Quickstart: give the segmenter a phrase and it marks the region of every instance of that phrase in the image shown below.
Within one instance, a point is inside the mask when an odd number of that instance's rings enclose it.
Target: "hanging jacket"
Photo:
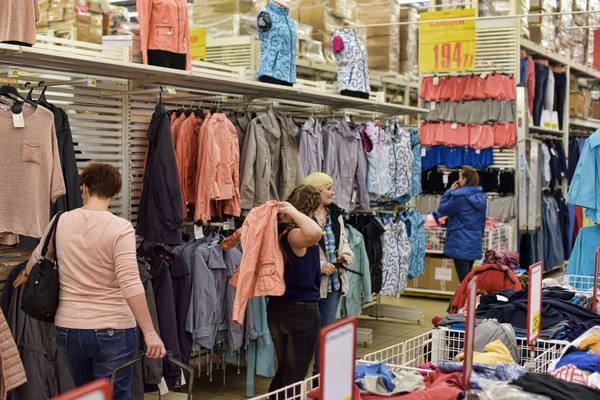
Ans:
[[[296,80],[296,47],[297,41],[296,24],[289,16],[289,8],[280,6],[271,0],[267,8],[259,13],[257,19],[257,27],[261,44],[261,57],[258,72],[258,77],[267,76],[286,82],[293,84]]]
[[[600,192],[600,129],[596,131],[586,140],[580,155],[568,192],[567,203],[579,206],[585,208],[585,216],[593,222],[600,223],[600,202],[598,199]]]
[[[391,296],[396,296],[402,293],[407,287],[409,263],[411,258],[411,249],[405,225],[402,221],[395,221],[389,220],[383,223],[385,230],[383,234],[383,245],[382,272],[383,278],[382,283],[381,294]]]
[[[147,134],[149,142],[143,181],[143,187],[138,212],[137,229],[136,233],[148,241],[175,245],[182,243],[182,231],[183,221],[182,196],[170,126],[170,117],[166,108],[159,102],[156,107]]]
[[[340,256],[344,254],[354,257],[353,253],[349,246],[343,219],[344,211],[334,203],[326,207],[330,213],[332,230],[335,237],[336,251],[336,255]],[[341,285],[341,292],[344,297],[348,292],[348,277],[346,271],[341,269],[336,272],[338,272]],[[321,270],[329,261],[326,253],[325,240],[323,236],[319,243]],[[321,278],[320,293],[321,298],[327,298],[330,276],[323,274]]]
[[[342,208],[349,211],[354,210],[356,205],[360,203],[360,210],[366,211],[371,208],[366,186],[366,166],[362,142],[358,128],[353,130],[346,121],[329,120],[323,125],[324,161],[323,171],[334,179],[333,190],[336,194],[336,203]]]
[[[11,393],[11,400],[46,400],[67,392],[75,388],[64,354],[58,348],[56,341],[55,325],[33,319],[21,311],[23,286],[14,290],[9,309],[7,320],[16,344],[19,350],[24,369],[29,380],[15,389]]]
[[[187,203],[195,203],[196,199],[196,182],[198,151],[198,140],[201,127],[203,123],[203,118],[192,113],[187,119],[182,122],[176,144],[176,158],[183,202],[184,220],[187,216]]]
[[[387,136],[389,145],[389,164],[390,174],[392,178],[392,187],[386,196],[394,200],[411,193],[413,164],[414,158],[411,145],[411,139],[410,134],[402,129],[399,123],[393,122],[388,128]]]
[[[372,144],[372,148],[370,152],[365,152],[367,164],[366,166],[367,186],[367,191],[377,197],[386,195],[392,188],[392,178],[390,174],[389,153],[389,145],[387,142],[385,132],[380,126],[377,126],[370,121],[364,125],[364,132],[370,140]]]
[[[361,233],[351,226],[346,226],[346,235],[348,239],[349,246],[355,257],[353,264],[348,265],[348,268],[361,273],[361,276],[352,272],[347,272],[348,280],[348,293],[341,299],[340,306],[341,313],[345,317],[358,316],[362,314],[362,304],[372,301],[371,289],[372,287],[369,263],[365,246],[365,239]]]
[[[477,292],[492,293],[507,289],[522,290],[521,284],[518,278],[515,274],[509,267],[492,264],[487,264],[476,268],[469,273],[461,283],[457,290],[448,310],[450,314],[456,314],[459,310],[465,306],[468,296],[468,283],[477,275]]]
[[[477,260],[482,258],[483,236],[486,222],[487,202],[486,197],[481,186],[475,187],[465,187],[454,190],[447,190],[443,196],[439,207],[438,212],[444,216],[448,216],[444,249],[444,255],[453,259],[468,260]]]
[[[299,148],[296,139],[298,132],[298,128],[291,116],[280,112],[274,112],[281,131],[281,171],[287,171],[287,173],[282,173],[278,185],[278,194],[280,199],[286,199],[295,187],[302,184],[305,176],[302,167],[299,154]]]
[[[421,147],[418,132],[413,129],[409,129],[411,140],[411,147],[413,155],[412,174],[412,183],[411,187],[410,196],[413,197],[418,195],[422,193],[421,170]]]
[[[148,64],[147,50],[161,50],[173,53],[182,54],[186,54],[187,65],[186,69],[191,72],[191,53],[188,12],[186,0],[136,0],[136,7],[140,29],[141,46],[143,63]]]
[[[281,296],[285,293],[284,270],[284,262],[278,241],[278,222],[277,218],[278,208],[276,201],[269,201],[265,204],[251,210],[244,222],[241,235],[241,244],[244,251],[240,265],[229,282],[237,289],[235,297],[232,320],[241,325],[244,321],[246,306],[249,299],[262,296]]]
[[[368,55],[364,45],[358,38],[355,30],[342,27],[332,39],[332,45],[335,58],[338,68],[338,91],[341,92],[345,90],[369,93],[370,87],[368,69]]]
[[[365,240],[366,246],[367,256],[369,260],[372,286],[372,293],[380,293],[382,282],[382,269],[381,265],[383,252],[382,243],[382,236],[385,231],[384,227],[378,219],[371,215],[361,214],[350,221],[356,229],[360,231]]]
[[[9,391],[27,382],[27,379],[23,365],[19,355],[19,352],[4,315],[0,310],[0,365],[1,369],[0,384],[0,399],[5,400]]]
[[[425,233],[425,221],[423,217],[419,212],[413,211],[403,211],[399,214],[399,218],[404,222],[411,250],[411,255],[409,263],[408,276],[408,280],[416,278],[420,276],[424,273],[425,265],[426,238]]]
[[[299,149],[299,153],[303,171],[306,176],[316,172],[322,172],[324,159],[323,148],[323,140],[320,123],[312,117],[309,117],[305,123],[302,126],[298,134]]]

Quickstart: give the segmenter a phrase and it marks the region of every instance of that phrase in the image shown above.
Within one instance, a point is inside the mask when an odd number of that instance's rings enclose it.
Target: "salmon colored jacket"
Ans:
[[[241,263],[231,279],[230,284],[237,288],[234,301],[232,320],[238,324],[243,324],[248,300],[252,298],[264,296],[281,296],[285,293],[284,268],[284,262],[278,241],[278,222],[277,218],[278,208],[276,201],[268,201],[267,203],[250,211],[242,226],[241,241],[243,252]]]
[[[191,54],[187,0],[137,0],[136,5],[140,30],[140,34],[143,64],[148,64],[147,50],[161,50],[179,54],[186,54],[187,62],[186,70],[191,71]]]
[[[19,351],[10,330],[4,315],[0,309],[0,396],[0,400],[5,400],[9,391],[27,382],[27,379],[23,364],[20,357]]]

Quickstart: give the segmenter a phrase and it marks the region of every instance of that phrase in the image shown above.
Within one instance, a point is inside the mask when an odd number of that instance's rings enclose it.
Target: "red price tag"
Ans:
[[[433,46],[434,66],[435,70],[443,70],[454,69],[458,70],[463,69],[472,69],[474,65],[475,55],[474,53],[464,53],[461,41],[456,43],[451,43],[437,44]]]

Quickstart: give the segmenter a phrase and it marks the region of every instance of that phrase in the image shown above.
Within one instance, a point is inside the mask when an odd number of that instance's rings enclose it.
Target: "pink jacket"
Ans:
[[[278,222],[277,218],[278,210],[277,201],[269,201],[265,204],[252,209],[242,225],[241,241],[243,252],[241,263],[231,279],[230,284],[237,288],[234,301],[232,320],[239,324],[243,324],[248,299],[264,296],[281,296],[285,293],[284,270],[284,260],[278,242]]]
[[[186,0],[137,0],[136,5],[140,29],[141,44],[143,61],[144,65],[148,63],[147,50],[162,50],[174,53],[187,55],[187,70],[191,72],[191,54],[188,13]]]

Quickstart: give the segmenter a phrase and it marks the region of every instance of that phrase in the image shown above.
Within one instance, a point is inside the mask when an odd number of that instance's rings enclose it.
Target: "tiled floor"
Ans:
[[[406,323],[365,319],[359,319],[359,327],[373,329],[373,344],[366,348],[361,346],[357,347],[357,357],[400,343],[432,329],[431,320],[434,316],[442,316],[446,315],[447,300],[437,300],[405,297],[400,299],[388,298],[385,303],[423,309],[425,314],[424,323],[420,325],[413,323]],[[226,376],[225,386],[223,386],[223,370],[214,371],[212,383],[206,374],[194,381],[194,399],[207,400],[237,400],[246,399],[246,369],[241,369],[238,376],[236,366],[228,365],[226,369]],[[270,379],[256,376],[255,381],[255,395],[267,393]],[[168,400],[188,398],[184,395],[171,393],[161,398]],[[146,399],[157,399],[158,396],[146,395]]]

